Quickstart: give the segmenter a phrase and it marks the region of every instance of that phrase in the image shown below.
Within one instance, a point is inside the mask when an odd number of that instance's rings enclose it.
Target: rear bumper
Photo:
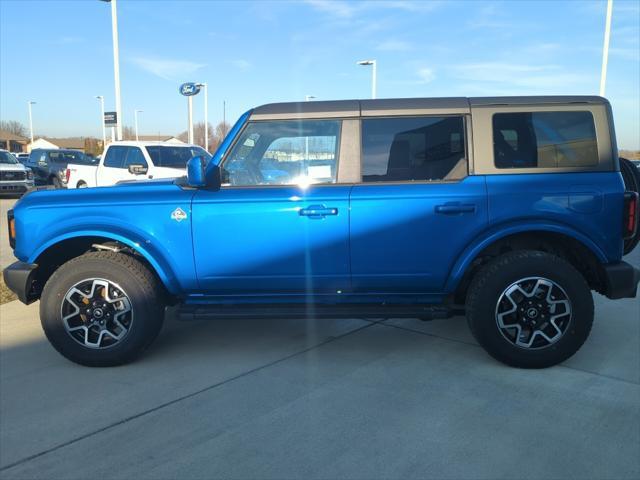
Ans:
[[[29,304],[38,299],[38,295],[34,288],[34,284],[35,272],[37,268],[37,264],[30,264],[22,262],[15,262],[5,269],[3,272],[4,281],[8,288],[16,294],[22,303]]]
[[[620,262],[613,264],[608,264],[603,266],[603,270],[605,279],[605,288],[604,295],[611,299],[630,298],[635,298],[637,293],[637,288],[640,281],[640,270],[625,262]]]

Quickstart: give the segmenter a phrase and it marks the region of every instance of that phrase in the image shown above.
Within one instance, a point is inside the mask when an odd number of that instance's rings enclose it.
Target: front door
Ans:
[[[485,177],[469,176],[465,139],[465,116],[424,116],[371,119],[362,120],[362,182],[353,188],[351,195],[351,217],[350,221],[352,280],[354,292],[414,293],[441,293],[453,264],[470,240],[483,230],[488,222]]]
[[[333,294],[348,289],[350,280],[349,261],[349,194],[351,186],[337,184],[337,155],[341,122],[337,120],[250,121],[221,165],[223,185],[219,191],[199,190],[194,197],[192,209],[194,252],[199,285],[205,295],[243,294],[247,295],[274,294],[294,294],[304,300],[308,294]]]
[[[97,176],[97,186],[109,186],[114,185],[121,181],[138,180],[142,180],[147,179],[150,172],[142,174],[134,174],[129,171],[129,165],[141,165],[149,169],[148,163],[141,149],[137,146],[115,145],[108,148],[103,163],[98,167]]]

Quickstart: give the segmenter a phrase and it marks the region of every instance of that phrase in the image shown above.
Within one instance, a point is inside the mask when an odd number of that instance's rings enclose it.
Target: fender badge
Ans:
[[[171,214],[171,218],[176,221],[179,222],[186,219],[187,218],[187,214],[179,207],[178,206]]]

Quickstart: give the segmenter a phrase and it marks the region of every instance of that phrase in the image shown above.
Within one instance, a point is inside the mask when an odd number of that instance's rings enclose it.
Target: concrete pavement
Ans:
[[[142,360],[125,367],[102,369],[81,368],[63,359],[45,342],[37,318],[37,305],[25,307],[16,302],[0,307],[0,478],[24,478],[600,478],[639,478],[640,470],[640,303],[637,299],[612,302],[596,296],[597,316],[592,335],[583,349],[563,366],[537,371],[516,370],[494,362],[473,341],[462,318],[424,323],[416,320],[243,320],[184,323],[169,320],[158,341]]]
[[[0,197],[0,269],[3,269],[12,263],[16,260],[10,247],[8,238],[7,212],[18,199],[5,197]]]

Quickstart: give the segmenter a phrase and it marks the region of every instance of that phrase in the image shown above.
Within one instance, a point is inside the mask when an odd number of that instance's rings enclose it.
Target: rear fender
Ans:
[[[458,257],[458,259],[451,270],[444,291],[448,293],[454,292],[467,270],[478,255],[486,248],[492,244],[502,239],[512,235],[530,232],[545,232],[562,234],[572,238],[580,242],[592,252],[601,263],[605,264],[609,262],[603,250],[585,235],[571,227],[559,223],[543,221],[529,221],[525,224],[506,224],[496,226],[476,237],[462,253]]]

